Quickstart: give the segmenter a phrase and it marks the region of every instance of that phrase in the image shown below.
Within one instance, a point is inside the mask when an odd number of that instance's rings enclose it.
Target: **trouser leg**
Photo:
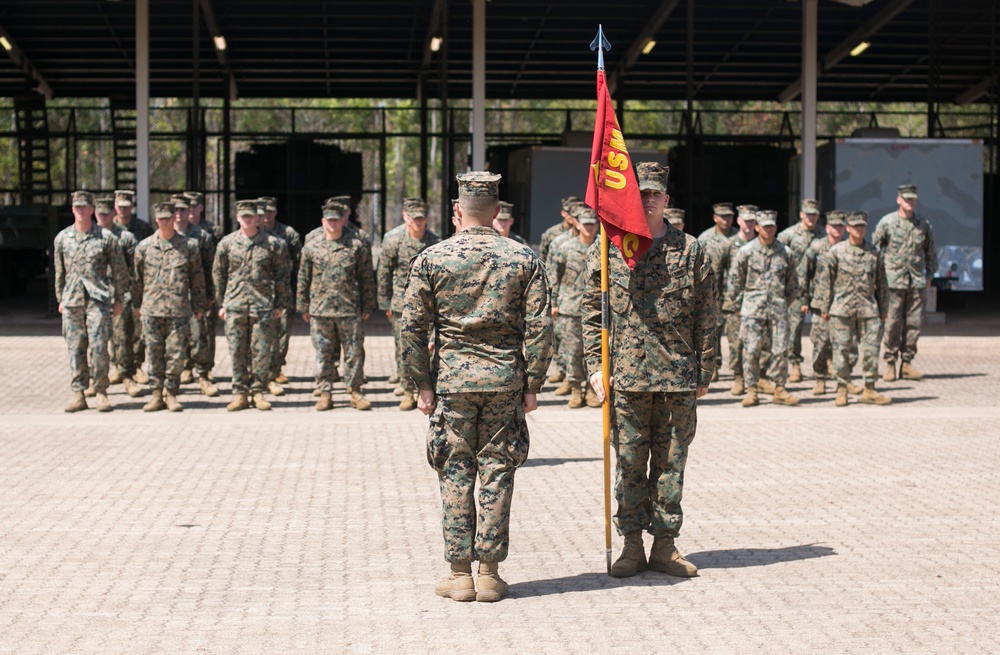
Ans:
[[[71,376],[71,390],[75,392],[83,391],[88,387],[90,380],[90,369],[88,361],[89,338],[88,337],[86,307],[64,307],[62,314],[62,332],[67,346]]]
[[[681,501],[683,493],[684,473],[689,446],[695,435],[697,424],[696,396],[694,392],[654,393],[654,404],[652,413],[650,453],[649,493],[651,512],[651,523],[649,531],[653,536],[678,537],[683,520]]]

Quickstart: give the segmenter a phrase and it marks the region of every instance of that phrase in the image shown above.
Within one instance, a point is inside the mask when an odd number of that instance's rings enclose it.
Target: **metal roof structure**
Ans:
[[[150,94],[155,97],[309,97],[417,97],[420,79],[427,97],[469,97],[472,93],[472,3],[466,0],[153,0],[150,4]],[[618,99],[670,100],[690,98],[697,100],[794,100],[798,96],[802,57],[802,3],[796,0],[631,0],[602,1],[493,0],[487,4],[486,95],[491,98],[542,99],[593,98],[595,58],[588,48],[600,22],[614,49],[607,55],[609,81]],[[818,101],[967,103],[987,100],[997,73],[997,2],[984,0],[818,0]],[[132,96],[135,92],[136,23],[134,3],[127,0],[5,0],[0,6],[0,64],[0,96],[18,96],[37,91],[51,97]],[[863,40],[871,46],[857,57],[849,54]],[[433,37],[440,37],[440,48],[432,50]]]

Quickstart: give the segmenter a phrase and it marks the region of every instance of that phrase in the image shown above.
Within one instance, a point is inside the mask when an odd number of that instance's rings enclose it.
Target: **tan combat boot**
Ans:
[[[363,394],[360,389],[357,388],[350,391],[350,407],[363,411],[370,410],[371,404]]]
[[[183,411],[183,407],[176,397],[176,391],[165,389],[163,393],[163,400],[166,407],[170,412],[178,412]]]
[[[751,386],[747,389],[747,393],[742,402],[742,407],[750,407],[759,405],[758,391],[756,386]]]
[[[274,381],[280,385],[284,385],[288,383],[289,379],[280,369],[278,374]]]
[[[96,408],[98,412],[109,412],[113,410],[113,408],[105,392],[99,391],[95,393],[96,399]]]
[[[588,407],[595,408],[601,407],[603,404],[598,398],[596,393],[593,388],[588,382],[584,382],[585,390],[585,403]]]
[[[151,399],[144,405],[143,410],[145,412],[154,412],[164,410],[166,407],[162,397],[162,389],[153,389],[152,392]]]
[[[780,386],[776,388],[772,398],[772,404],[791,406],[799,405],[800,400],[798,397],[788,393],[785,388]]]
[[[731,395],[738,396],[742,395],[746,392],[745,383],[743,376],[735,376],[733,383],[730,390]]]
[[[846,384],[839,384],[838,382],[835,402],[835,406],[839,407],[848,406],[848,389]]]
[[[95,397],[96,393],[96,388],[91,383],[83,392],[85,397]]]
[[[669,537],[655,537],[651,550],[647,569],[662,572],[675,577],[695,577],[699,574],[697,567],[684,558],[674,545],[674,539]]]
[[[281,396],[285,394],[285,389],[279,384],[275,381],[268,382],[268,393],[274,396]]]
[[[123,381],[123,377],[120,370],[116,369],[109,374],[109,384],[118,384]]]
[[[480,561],[476,584],[477,587],[476,600],[480,602],[496,602],[507,596],[508,584],[499,576],[498,569],[498,563],[494,562]]]
[[[768,379],[760,378],[757,383],[757,388],[759,392],[769,394],[774,394],[776,391],[776,387],[775,383]]]
[[[471,574],[471,563],[451,563],[451,573],[437,582],[435,586],[435,594],[439,596],[462,602],[476,601],[477,597],[474,581]]]
[[[547,379],[548,382],[553,384],[562,382],[565,378],[565,372],[557,370],[554,374],[550,375]]]
[[[333,405],[330,391],[321,391],[319,398],[315,405],[315,409],[318,411],[327,411],[332,409]]]
[[[824,395],[826,392],[826,387],[825,383],[826,379],[824,375],[817,375],[816,380],[812,392],[813,395]]]
[[[567,404],[568,408],[574,409],[576,408],[580,408],[584,405],[584,401],[582,388],[579,383],[573,383],[571,391],[571,396]]]
[[[238,393],[234,395],[233,400],[227,405],[226,409],[231,412],[249,409],[250,404],[246,393]]]
[[[399,407],[400,411],[409,411],[414,410],[417,406],[416,400],[412,392],[405,390],[400,399]]]
[[[73,392],[70,403],[63,410],[68,413],[72,413],[82,411],[88,409],[88,405],[83,391],[76,392]]]
[[[572,383],[568,380],[564,380],[560,386],[554,391],[554,395],[559,396],[566,396],[572,394]]]
[[[908,380],[920,380],[924,378],[924,373],[913,367],[910,362],[904,361],[901,366],[900,373],[900,378]]]
[[[625,534],[624,538],[625,542],[621,554],[611,567],[611,576],[620,578],[633,576],[646,569],[647,563],[642,538],[642,533],[639,529]]]
[[[270,410],[272,406],[270,402],[267,400],[262,392],[254,392],[252,395],[252,400],[253,404],[258,410],[262,411],[266,411]]]
[[[137,368],[133,376],[134,381],[141,385],[148,384],[149,380],[147,375],[141,368]]]
[[[207,397],[215,397],[219,395],[219,391],[216,385],[213,384],[209,379],[207,375],[206,375],[199,378],[199,385],[201,394]]]
[[[133,398],[140,397],[142,394],[142,387],[130,377],[125,377],[122,381],[123,387],[128,395]]]
[[[863,388],[857,385],[852,382],[848,381],[847,386],[847,392],[852,395],[857,395],[862,394]]]
[[[790,370],[788,378],[788,382],[793,383],[797,383],[802,380],[801,367],[799,363],[793,363],[790,368]]]
[[[402,384],[398,384],[393,390],[393,395],[397,397],[402,397],[406,392],[406,388]]]
[[[180,376],[180,384],[190,384],[194,382],[194,378],[193,373],[191,369],[183,369]]]
[[[896,366],[896,362],[893,358],[893,360],[885,360],[885,369],[883,373],[883,380],[886,382],[892,382],[896,381],[897,377]]]
[[[396,374],[392,374],[387,380],[387,383],[392,384],[398,384],[400,381],[400,376]]]
[[[891,399],[889,397],[879,394],[875,389],[875,382],[865,382],[865,388],[860,398],[860,402],[864,404],[883,405],[887,405],[891,403]]]

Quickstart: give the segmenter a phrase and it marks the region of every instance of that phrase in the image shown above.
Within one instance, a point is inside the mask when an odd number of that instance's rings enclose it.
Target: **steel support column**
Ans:
[[[816,190],[816,165],[817,153],[816,148],[817,114],[816,108],[817,98],[817,0],[803,0],[802,81],[801,134],[802,154],[801,158],[800,197],[792,202],[790,206],[795,206],[801,198],[814,198]],[[789,217],[790,223],[794,223],[795,215]]]
[[[484,170],[486,157],[485,138],[485,101],[486,19],[486,0],[473,0],[473,92],[472,127],[471,131],[472,143],[472,170]]]
[[[149,55],[149,0],[135,0],[136,22],[136,194],[135,215],[149,222],[149,181],[150,159],[149,136],[149,78],[150,74]]]

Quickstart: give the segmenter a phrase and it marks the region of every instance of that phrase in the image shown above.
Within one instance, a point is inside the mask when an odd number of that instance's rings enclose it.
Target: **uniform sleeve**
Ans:
[[[145,249],[140,247],[135,250],[133,267],[134,277],[134,282],[132,292],[132,299],[134,308],[141,308],[144,292]]]
[[[130,276],[126,266],[122,248],[117,238],[109,237],[107,240],[110,258],[112,282],[114,293],[114,302],[119,303],[124,302],[124,296],[130,282]]]
[[[428,334],[434,310],[434,304],[429,267],[424,256],[418,256],[411,266],[404,298],[403,312],[400,321],[400,346],[405,378],[411,380],[418,390],[433,390],[432,373],[430,369],[430,355],[428,351]]]
[[[212,267],[214,259],[216,247],[208,232],[203,231],[202,235],[199,239],[199,245],[200,265],[203,275],[206,296],[209,300],[214,297],[214,282],[212,272]],[[206,308],[208,304],[206,301]]]
[[[544,267],[540,260],[532,255],[533,263],[532,271],[525,290],[523,310],[524,314],[524,348],[526,368],[525,393],[536,394],[541,390],[552,356],[552,322],[549,295]]]
[[[357,259],[357,276],[359,288],[359,302],[361,314],[371,314],[378,308],[375,277],[372,265],[372,258],[371,251],[359,239],[357,245],[360,255]]]
[[[737,251],[732,263],[727,283],[727,301],[730,307],[736,312],[741,311],[746,282],[747,270],[747,256],[742,249]]]
[[[833,286],[837,276],[837,271],[838,259],[835,253],[831,250],[824,255],[819,262],[819,266],[822,266],[822,274],[817,274],[818,278],[814,304],[818,307],[820,314],[829,314],[834,292]]]
[[[393,292],[393,274],[397,264],[398,252],[395,239],[391,238],[384,240],[379,254],[377,272],[377,298],[379,310],[390,311]]]
[[[788,307],[792,307],[792,302],[798,297],[799,291],[799,287],[798,274],[794,256],[789,247],[788,252],[789,265],[786,267],[784,284],[785,286],[785,300]]]
[[[816,271],[817,251],[810,246],[805,252],[798,264],[797,276],[800,282],[800,289],[799,296],[802,305],[810,306],[812,297],[814,290],[814,278]]]
[[[217,249],[213,264],[212,273],[215,292],[215,305],[221,308],[223,306],[228,280],[228,241],[222,241]]]
[[[197,313],[207,310],[208,304],[208,298],[206,292],[206,276],[203,267],[203,258],[204,250],[200,241],[197,248],[191,248],[192,242],[189,240],[187,244],[188,270],[192,310]]]
[[[298,281],[297,288],[297,306],[296,311],[301,314],[308,313],[310,309],[310,302],[312,275],[312,259],[311,252],[303,249],[300,256]]]
[[[54,261],[55,276],[54,281],[56,299],[58,303],[61,303],[66,280],[66,272],[64,260],[65,254],[63,244],[63,240],[60,233],[54,240],[54,253],[53,257]]]
[[[274,309],[293,309],[291,293],[291,261],[288,247],[282,242],[280,246],[272,248],[272,263],[275,273],[275,290]]]
[[[938,255],[934,240],[932,227],[929,222],[925,221],[927,226],[926,238],[924,244],[926,267],[926,277],[928,282],[932,281],[938,270]]]
[[[872,244],[879,250],[884,251],[887,245],[888,237],[887,221],[884,217],[877,225],[871,239]]]
[[[889,306],[889,293],[886,270],[885,267],[884,256],[880,253],[877,260],[875,294],[880,319],[887,314]]]
[[[587,270],[585,274],[589,282],[581,300],[581,316],[585,363],[590,375],[601,371],[601,333],[602,329],[601,276],[600,248],[599,241],[595,242],[588,252]]]
[[[698,387],[709,387],[716,367],[716,335],[719,309],[718,290],[714,272],[703,248],[696,248],[694,255],[694,322],[692,331],[694,349],[698,357]]]
[[[565,260],[560,254],[560,250],[550,250],[548,258],[545,265],[549,286],[551,306],[557,308],[559,304],[558,297],[561,280],[564,272]]]

